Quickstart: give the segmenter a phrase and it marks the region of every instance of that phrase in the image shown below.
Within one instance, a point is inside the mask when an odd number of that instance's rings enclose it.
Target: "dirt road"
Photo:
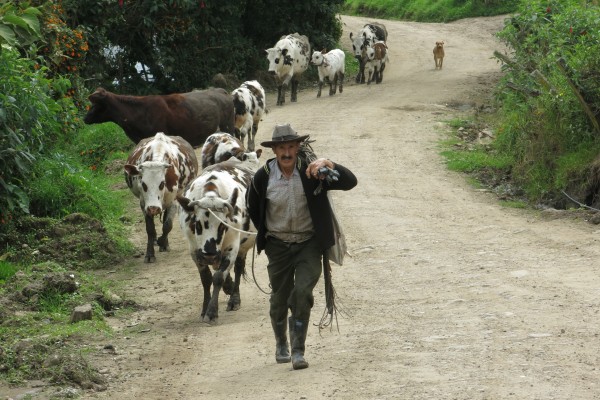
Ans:
[[[473,107],[483,103],[500,71],[491,54],[502,45],[491,35],[502,27],[502,17],[443,24],[428,24],[386,21],[390,59],[381,85],[345,85],[343,95],[316,97],[316,89],[301,91],[298,102],[275,107],[273,93],[269,97],[270,111],[259,128],[257,142],[268,139],[274,123],[289,122],[301,133],[316,139],[315,151],[354,170],[360,184],[350,192],[335,193],[336,207],[343,221],[351,255],[342,267],[334,265],[333,278],[341,304],[349,316],[339,319],[339,332],[310,328],[306,356],[311,368],[292,372],[291,365],[274,363],[274,341],[268,316],[268,299],[250,279],[242,284],[242,308],[236,312],[225,312],[226,297],[222,297],[219,324],[213,327],[199,321],[200,280],[178,228],[174,230],[170,254],[158,253],[156,264],[144,265],[141,258],[122,272],[128,294],[145,308],[111,322],[117,334],[108,342],[116,348],[115,354],[96,345],[92,360],[104,372],[109,384],[105,392],[86,392],[83,399],[243,399],[247,400],[298,399],[600,399],[600,342],[598,324],[600,301],[600,228],[584,222],[543,218],[537,213],[500,207],[493,195],[475,190],[460,175],[446,170],[437,142],[444,137],[444,121],[472,112]],[[434,70],[432,47],[440,39],[446,42],[446,57],[442,71]],[[348,32],[356,32],[368,19],[344,17],[344,45],[349,46]],[[266,289],[265,254],[255,258],[257,281]],[[318,287],[312,320],[319,320],[324,306],[322,281]],[[135,239],[143,250],[145,235],[141,222]]]

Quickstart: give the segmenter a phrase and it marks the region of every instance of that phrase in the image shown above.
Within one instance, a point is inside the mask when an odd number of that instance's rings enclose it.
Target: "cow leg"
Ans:
[[[317,98],[321,97],[322,88],[324,83],[323,84],[323,80],[319,80],[319,86],[317,96]]]
[[[162,235],[157,239],[157,243],[159,247],[159,252],[169,251],[168,235],[172,229],[173,223],[173,218],[175,214],[177,209],[175,204],[172,204],[165,212],[163,218]]]
[[[204,322],[211,324],[216,324],[218,321],[218,300],[220,292],[223,287],[229,273],[231,262],[230,258],[224,257],[221,261],[219,269],[212,274],[212,295],[208,304],[204,318]],[[234,285],[234,295],[235,293],[235,283]],[[238,291],[239,289],[239,282],[238,284]]]
[[[249,130],[248,137],[248,150],[253,152],[255,148],[255,144],[254,140],[257,132],[258,126],[258,121],[254,122],[253,122],[251,130]]]
[[[342,93],[343,91],[343,85],[345,74],[340,72],[339,75],[339,93]]]
[[[337,74],[335,74],[333,79],[333,83],[330,79],[330,89],[329,94],[330,96],[335,95],[335,94],[337,90]]]
[[[201,314],[201,319],[203,319],[206,313],[210,300],[211,296],[210,295],[210,291],[212,283],[212,275],[209,266],[196,263],[198,271],[199,271],[202,285],[203,287],[203,302]]]
[[[292,78],[291,83],[291,102],[297,102],[297,93],[299,81],[296,79]]]
[[[379,73],[377,77],[376,83],[378,84],[382,82],[383,76],[383,72],[385,68],[385,63],[382,63],[379,70]]]
[[[285,91],[283,87],[283,85],[279,85],[278,88],[278,94],[276,106],[282,106],[285,102]]]
[[[245,257],[236,257],[234,270],[235,278],[234,283],[233,292],[228,302],[227,311],[236,311],[240,309],[241,303],[240,293],[239,288],[242,274],[244,273],[245,267]]]
[[[361,75],[364,74],[364,65],[363,61],[360,58],[358,59],[359,63],[359,69],[358,73],[356,77],[356,83],[361,83]]]
[[[156,261],[154,249],[154,243],[156,239],[156,231],[154,223],[154,218],[144,213],[146,229],[147,237],[147,247],[145,256],[144,261],[146,263],[153,263]]]

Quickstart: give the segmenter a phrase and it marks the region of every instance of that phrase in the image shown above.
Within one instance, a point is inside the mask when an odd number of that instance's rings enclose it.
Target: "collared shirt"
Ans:
[[[313,223],[308,209],[306,197],[302,184],[300,173],[295,167],[292,174],[289,179],[284,176],[279,168],[276,158],[269,163],[270,172],[266,196],[268,203],[266,214],[266,220],[267,236],[272,236],[283,241],[299,243],[310,239],[314,233]]]

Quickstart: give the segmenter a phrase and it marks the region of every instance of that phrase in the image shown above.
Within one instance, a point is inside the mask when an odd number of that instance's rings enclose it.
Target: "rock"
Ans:
[[[75,323],[84,320],[91,320],[92,318],[92,305],[90,304],[86,304],[84,305],[75,307],[75,308],[72,313],[71,318],[71,323]]]

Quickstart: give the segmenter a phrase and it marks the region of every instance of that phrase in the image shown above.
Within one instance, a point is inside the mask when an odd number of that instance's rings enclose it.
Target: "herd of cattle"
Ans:
[[[169,250],[168,237],[178,210],[180,226],[189,246],[190,255],[199,270],[203,291],[202,320],[214,324],[218,318],[218,299],[221,289],[230,296],[226,310],[238,310],[241,303],[239,290],[240,280],[245,271],[246,253],[254,246],[256,229],[251,222],[246,209],[245,196],[251,178],[259,166],[260,149],[255,150],[254,139],[261,119],[266,111],[265,92],[258,80],[246,81],[231,93],[219,87],[169,95],[137,96],[118,95],[99,87],[88,99],[93,103],[84,120],[88,124],[111,122],[118,124],[136,145],[124,166],[126,184],[139,200],[145,223],[147,242],[144,263],[156,262],[155,244],[161,252]],[[345,56],[343,50],[315,51],[309,60],[310,46],[307,37],[296,33],[282,37],[273,48],[266,50],[270,72],[275,74],[278,84],[277,106],[285,104],[285,92],[291,81],[291,101],[297,101],[298,79],[311,63],[318,67],[319,79],[318,98],[326,77],[330,85],[330,95],[343,91]],[[366,24],[357,35],[350,34],[354,52],[360,66],[357,82],[380,83],[387,58],[387,32],[383,24]],[[162,222],[162,234],[158,237],[155,222],[156,215]],[[202,147],[200,164],[194,149]],[[229,274],[233,268],[234,278]]]

